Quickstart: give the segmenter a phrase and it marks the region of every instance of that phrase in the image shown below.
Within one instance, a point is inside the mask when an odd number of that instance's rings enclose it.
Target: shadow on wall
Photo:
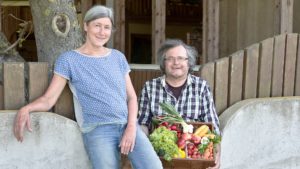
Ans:
[[[300,138],[300,97],[281,97],[279,98],[251,99],[242,101],[230,107],[220,116],[220,120],[222,133],[221,168],[224,169],[245,169],[264,168],[281,169],[283,168],[296,169],[300,168],[300,146],[299,142]]]
[[[88,157],[85,151],[80,131],[76,123],[76,122],[56,114],[47,112],[31,113],[31,121],[33,132],[25,131],[24,141],[21,143],[16,140],[13,134],[13,123],[16,111],[0,111],[0,117],[1,121],[0,126],[0,169],[51,169],[57,168],[76,169],[90,169],[91,167]]]

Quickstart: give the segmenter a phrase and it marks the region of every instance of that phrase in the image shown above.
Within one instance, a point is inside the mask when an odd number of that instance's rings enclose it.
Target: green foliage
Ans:
[[[165,160],[169,161],[172,159],[174,155],[179,153],[178,150],[177,143],[176,145],[177,139],[177,137],[176,132],[171,131],[166,128],[167,127],[161,126],[156,129],[150,134],[149,139],[158,155],[164,158]]]

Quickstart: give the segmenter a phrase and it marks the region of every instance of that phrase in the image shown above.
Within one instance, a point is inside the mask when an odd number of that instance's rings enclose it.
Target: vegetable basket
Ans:
[[[215,165],[214,160],[215,162],[215,149],[212,150],[213,158],[207,159],[201,158],[203,157],[195,158],[190,156],[188,152],[189,151],[188,148],[189,141],[188,141],[184,144],[186,144],[185,148],[182,149],[184,150],[186,155],[183,159],[182,157],[180,158],[173,157],[170,161],[168,160],[166,160],[162,157],[160,157],[161,160],[163,164],[164,169],[205,169],[208,167],[213,166]],[[204,125],[208,126],[210,131],[213,132],[213,130],[212,123],[194,122],[190,123],[187,123],[193,125],[194,132],[203,125]],[[182,128],[180,124],[172,124],[172,126],[176,125],[177,126],[177,130],[181,130],[182,132]],[[152,127],[154,127],[154,129],[161,126],[157,125]],[[178,139],[180,137],[179,135]]]

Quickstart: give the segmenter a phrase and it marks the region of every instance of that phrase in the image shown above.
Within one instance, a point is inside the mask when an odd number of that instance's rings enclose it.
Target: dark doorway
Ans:
[[[137,34],[131,34],[131,63],[146,64],[151,64],[152,53],[151,35]]]

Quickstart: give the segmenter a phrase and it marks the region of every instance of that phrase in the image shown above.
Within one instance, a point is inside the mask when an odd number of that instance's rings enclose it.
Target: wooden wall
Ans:
[[[299,34],[283,34],[275,37],[269,38],[258,43],[252,45],[231,55],[203,65],[196,74],[207,80],[213,93],[217,111],[219,115],[227,108],[238,101],[251,98],[273,97],[296,96],[300,96],[300,43]],[[28,78],[25,82],[25,67],[27,66],[22,63],[12,63],[8,62],[3,64],[3,85],[0,85],[0,109],[18,109],[23,105],[41,95],[46,89],[48,82],[47,64],[43,63],[28,63]],[[74,112],[73,107],[72,94],[67,86],[52,111],[74,120]],[[130,74],[135,89],[139,95],[145,81],[161,75],[159,69],[133,69]]]
[[[293,19],[297,11],[293,11],[293,8],[300,8],[295,6],[298,4],[299,7],[299,1],[291,0],[253,0],[249,1],[245,0],[221,0],[220,3],[220,36],[220,58],[231,54],[236,51],[244,48],[254,43],[256,43],[264,39],[283,33],[292,33],[293,23]],[[296,27],[297,23],[294,27]]]
[[[4,6],[0,6],[1,10],[1,30],[6,36],[8,40],[12,43],[17,39],[17,35],[16,31],[19,29],[19,25],[21,22],[21,21],[16,19],[9,15],[12,15],[19,19],[23,20],[28,21],[32,20],[30,8],[29,6],[9,6],[11,7]]]
[[[295,0],[294,3],[294,7],[293,14],[294,12],[293,17],[293,32],[296,33],[300,33],[300,2],[299,0]]]

